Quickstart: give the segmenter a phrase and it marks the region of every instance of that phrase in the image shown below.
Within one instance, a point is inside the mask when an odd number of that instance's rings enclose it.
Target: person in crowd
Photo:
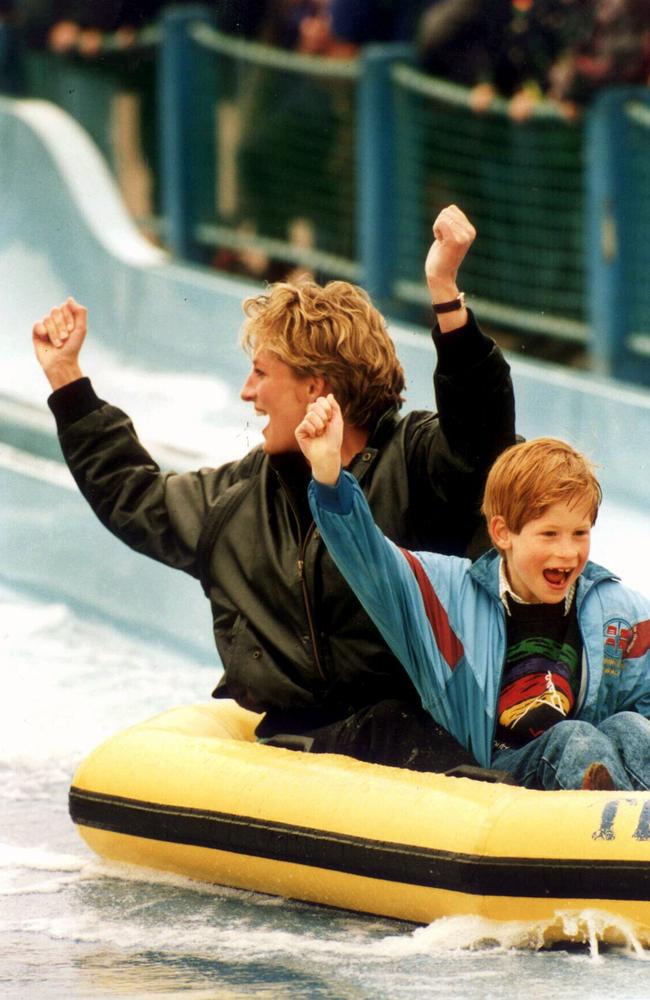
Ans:
[[[439,0],[425,10],[417,26],[416,41],[421,63],[428,72],[470,87],[470,106],[477,112],[485,112],[498,97],[508,101],[508,113],[513,120],[525,121],[544,97],[548,86],[548,76],[554,64],[583,37],[592,21],[591,6],[581,0],[471,0]]]
[[[61,54],[75,52],[87,58],[97,57],[101,51],[105,36],[114,34],[117,42],[126,48],[133,42],[137,29],[152,22],[166,4],[164,0],[101,0],[90,4],[77,0],[58,0],[53,9],[57,12],[47,36],[47,46],[51,51]]]
[[[557,104],[563,114],[570,119],[577,117],[600,88],[627,85],[648,85],[650,81],[650,3],[646,0],[599,0],[592,5],[589,29],[573,40],[548,71],[547,96]]]
[[[19,89],[20,72],[16,57],[14,38],[15,30],[15,14],[12,0],[0,0],[0,92],[16,93]]]
[[[480,0],[439,0],[425,7],[418,21],[414,35],[420,67],[433,75],[476,90],[476,98],[472,92],[472,103],[476,110],[481,110],[490,103],[496,93],[497,59],[510,21],[510,4],[505,0],[499,0],[489,5]],[[483,91],[490,91],[487,101],[481,96]]]
[[[363,45],[381,42],[411,42],[418,16],[425,0],[279,0],[246,0],[241,4],[218,3],[214,4],[216,21],[220,29],[231,34],[237,34],[269,44],[308,53],[338,58],[354,58]]]
[[[3,9],[19,33],[20,42],[32,48],[40,48],[44,46],[47,33],[58,16],[59,0],[21,0],[20,4],[12,0],[0,3],[0,13]]]
[[[221,82],[217,118],[222,167],[218,211],[223,221],[248,239],[244,248],[220,247],[212,262],[215,267],[239,272],[260,280],[293,280],[304,269],[271,254],[263,241],[270,239],[289,244],[304,254],[314,249],[349,257],[355,240],[350,198],[352,147],[353,92],[348,80],[303,72],[300,88],[295,86],[294,76],[253,62],[235,76],[226,74]],[[350,57],[350,51],[331,36],[330,0],[282,0],[278,4],[261,1],[240,5],[215,4],[215,23],[219,30],[304,55],[332,58]],[[223,180],[233,178],[229,186]]]
[[[459,293],[456,273],[477,234],[460,208],[450,205],[437,216],[425,267],[428,288],[438,320],[433,336],[439,354],[435,382],[439,414],[418,410],[399,417],[405,378],[383,318],[363,290],[346,282],[278,284],[245,302],[244,341],[253,363],[240,395],[266,420],[263,445],[223,467],[184,474],[163,473],[140,443],[126,414],[100,399],[80,368],[79,355],[86,332],[86,311],[71,298],[33,326],[34,349],[53,391],[49,401],[56,418],[62,450],[77,484],[101,521],[132,548],[201,579],[212,606],[215,639],[225,671],[214,696],[229,697],[264,716],[257,728],[257,738],[299,744],[315,752],[334,752],[420,770],[442,770],[472,758],[421,709],[415,689],[326,553],[307,504],[306,491],[310,473],[293,436],[310,403],[331,391],[341,399],[347,419],[342,461],[364,491],[382,528],[401,545],[464,554],[481,527],[480,500],[487,472],[497,455],[514,440],[514,398],[508,365],[494,342],[482,333]]]
[[[239,36],[268,45],[292,50],[299,48],[300,26],[302,19],[313,15],[320,4],[320,0],[274,0],[244,0],[240,3],[221,2],[217,1],[211,6],[216,27],[225,33]]]
[[[156,184],[157,178],[152,166],[156,161],[158,136],[156,126],[156,69],[154,49],[138,45],[138,31],[152,24],[166,6],[165,0],[147,0],[143,3],[132,0],[104,0],[90,4],[75,0],[55,0],[51,23],[45,33],[44,47],[53,57],[81,61],[85,67],[84,76],[91,86],[95,85],[97,110],[91,134],[111,161],[126,207],[152,241],[159,241],[149,228],[149,221],[154,215],[159,194]],[[106,102],[101,114],[99,110],[102,101]]]
[[[342,468],[341,447],[346,428],[340,408],[332,394],[311,404],[295,434],[314,476],[309,489],[311,509],[329,552],[417,688],[424,708],[484,765],[504,771],[516,784],[539,789],[650,789],[650,600],[624,587],[613,573],[589,561],[590,532],[601,502],[601,490],[590,462],[565,442],[545,437],[513,445],[499,456],[488,475],[483,508],[494,549],[472,565],[467,559],[407,550],[388,540],[375,522],[358,483]]]
[[[425,0],[329,0],[332,37],[336,40],[339,46],[347,45],[352,52],[367,44],[394,42],[411,43],[414,37],[419,17],[425,4]],[[436,6],[442,0],[434,0],[428,6]]]

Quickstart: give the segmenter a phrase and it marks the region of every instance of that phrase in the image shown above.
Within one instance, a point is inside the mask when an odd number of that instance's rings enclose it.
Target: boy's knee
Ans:
[[[593,762],[609,762],[612,749],[611,741],[593,725],[581,720],[565,720],[554,725],[548,734],[542,762],[541,783],[543,788],[556,788],[573,789],[582,787],[585,771]]]
[[[565,720],[553,726],[547,747],[545,756],[554,758],[559,768],[561,762],[571,763],[572,768],[579,769],[585,767],[594,760],[606,760],[611,752],[612,744],[610,737],[590,723],[580,720]]]
[[[573,748],[581,744],[588,745],[598,733],[597,729],[591,724],[581,720],[565,720],[556,724],[550,729],[547,746],[556,751],[562,751],[567,749],[569,745]]]
[[[599,724],[598,729],[610,738],[622,743],[631,736],[638,735],[650,740],[650,720],[636,712],[630,711],[624,711],[609,717]]]

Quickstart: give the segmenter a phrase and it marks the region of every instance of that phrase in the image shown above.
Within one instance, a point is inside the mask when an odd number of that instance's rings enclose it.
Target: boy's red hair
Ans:
[[[489,525],[492,518],[497,515],[502,516],[509,530],[518,534],[525,524],[542,516],[549,507],[557,503],[566,503],[571,507],[584,504],[588,508],[591,524],[595,523],[602,496],[601,488],[589,460],[564,441],[551,438],[538,438],[511,446],[498,457],[491,469],[486,483],[482,511]]]

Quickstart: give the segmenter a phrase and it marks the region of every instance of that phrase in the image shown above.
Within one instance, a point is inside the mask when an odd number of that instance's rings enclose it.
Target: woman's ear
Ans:
[[[502,515],[494,515],[490,520],[488,524],[488,531],[492,542],[495,547],[502,551],[506,551],[511,547],[512,541],[512,533],[508,528]]]
[[[323,375],[310,375],[307,388],[310,399],[313,403],[319,396],[326,396],[331,390],[327,381]]]

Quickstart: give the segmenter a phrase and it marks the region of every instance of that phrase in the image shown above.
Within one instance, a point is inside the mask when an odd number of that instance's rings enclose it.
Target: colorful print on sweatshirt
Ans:
[[[574,601],[567,612],[563,601],[558,604],[524,604],[516,602],[508,594],[507,649],[498,704],[496,740],[501,747],[517,746],[527,743],[558,722],[571,716],[579,687],[579,667],[582,649]]]

